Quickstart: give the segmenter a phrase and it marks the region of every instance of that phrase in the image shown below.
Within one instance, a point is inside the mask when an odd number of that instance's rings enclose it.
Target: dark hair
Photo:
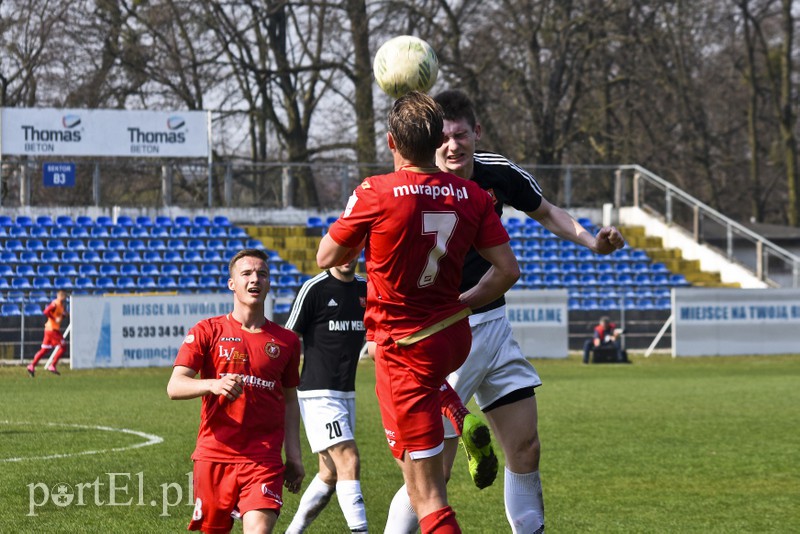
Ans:
[[[435,95],[434,100],[442,107],[445,120],[453,121],[466,120],[473,129],[476,126],[477,122],[473,104],[469,98],[463,91],[457,90],[447,90]]]
[[[255,257],[260,259],[264,261],[265,263],[268,262],[268,258],[267,254],[263,251],[258,249],[250,248],[248,249],[243,249],[236,253],[231,259],[228,266],[229,272],[229,276],[233,278],[233,273],[235,264],[241,259],[245,257]]]
[[[429,96],[421,92],[413,91],[396,100],[388,116],[388,128],[394,140],[396,148],[403,157],[415,163],[424,164],[433,163],[436,151],[443,142],[443,115],[441,107]]]

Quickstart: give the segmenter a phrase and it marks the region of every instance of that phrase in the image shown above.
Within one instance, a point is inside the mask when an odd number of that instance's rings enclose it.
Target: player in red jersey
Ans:
[[[367,310],[364,317],[369,339],[375,342],[376,386],[387,441],[402,470],[415,509],[419,515],[422,532],[461,532],[452,509],[448,506],[442,460],[443,437],[439,389],[448,373],[461,366],[469,351],[471,337],[467,318],[471,309],[489,303],[510,288],[519,276],[519,268],[508,242],[508,236],[494,210],[490,196],[476,185],[435,168],[435,151],[442,144],[442,110],[429,96],[413,91],[397,100],[389,115],[387,141],[393,155],[395,172],[386,175],[369,177],[352,193],[342,217],[330,227],[318,250],[317,261],[322,269],[340,265],[355,257],[366,244],[366,265],[368,276]],[[472,244],[493,264],[482,281],[468,292],[459,293],[464,257]]]
[[[64,290],[58,290],[56,299],[46,306],[43,312],[47,318],[43,339],[40,350],[36,353],[31,364],[27,365],[27,372],[31,377],[35,377],[35,368],[39,361],[43,357],[51,350],[56,349],[52,363],[46,367],[46,370],[56,375],[60,374],[55,366],[66,351],[66,344],[61,329],[61,324],[64,317],[68,315],[65,309],[67,294]]]
[[[299,380],[300,341],[295,334],[265,318],[264,303],[269,287],[269,272],[266,254],[259,250],[247,249],[237,253],[230,261],[228,287],[234,292],[234,307],[231,313],[201,321],[190,330],[179,351],[167,389],[170,399],[187,399],[202,397],[201,420],[193,458],[195,508],[189,529],[213,533],[228,533],[233,526],[232,514],[241,513],[244,533],[272,533],[282,505],[282,484],[293,493],[298,492],[304,475],[299,438],[299,409],[296,390]],[[280,454],[285,446],[285,465]]]

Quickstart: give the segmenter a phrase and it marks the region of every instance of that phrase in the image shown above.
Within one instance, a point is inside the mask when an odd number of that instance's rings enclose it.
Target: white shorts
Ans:
[[[474,395],[476,402],[481,410],[489,406],[505,396],[520,389],[541,386],[542,382],[536,370],[524,356],[518,343],[514,340],[511,326],[505,315],[505,307],[486,313],[497,317],[472,326],[472,344],[470,352],[463,365],[447,377],[448,381],[465,403]],[[446,438],[451,438],[457,436],[449,420],[443,417]]]
[[[321,397],[302,398],[298,399],[308,441],[312,452],[317,453],[324,451],[336,444],[345,441],[354,440],[355,420],[355,399],[351,398]]]

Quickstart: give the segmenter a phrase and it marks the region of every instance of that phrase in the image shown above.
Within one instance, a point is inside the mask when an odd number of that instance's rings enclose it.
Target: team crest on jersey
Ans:
[[[495,205],[498,203],[496,195],[492,188],[489,188],[489,189],[485,191],[487,192],[492,200],[494,206]]]
[[[359,302],[361,307],[364,308],[366,307],[366,297],[361,297],[360,295],[359,300]]]
[[[268,342],[264,347],[265,352],[270,358],[275,359],[279,357],[281,352],[280,346],[277,344],[272,342]]]

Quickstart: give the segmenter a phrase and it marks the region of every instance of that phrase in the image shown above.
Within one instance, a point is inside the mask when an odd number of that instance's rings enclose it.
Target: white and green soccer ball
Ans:
[[[409,35],[395,37],[387,41],[378,49],[373,62],[373,73],[378,86],[388,95],[396,99],[411,91],[427,92],[435,83],[438,73],[438,59],[434,50],[425,40]]]

